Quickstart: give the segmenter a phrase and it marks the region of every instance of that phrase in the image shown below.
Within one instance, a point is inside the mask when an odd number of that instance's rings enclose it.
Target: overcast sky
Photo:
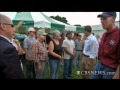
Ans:
[[[100,19],[96,17],[98,16],[96,15],[103,13],[101,12],[42,12],[48,16],[54,16],[59,15],[60,16],[67,17],[65,18],[69,21],[67,22],[72,25],[79,24],[83,26],[86,25],[93,25],[100,24]],[[120,20],[120,15],[119,17],[120,13],[120,12],[117,12],[117,16],[116,21],[119,20]]]
[[[69,24],[72,25],[79,24],[83,26],[88,25],[95,25],[100,24],[100,21],[98,17],[97,19],[97,15],[103,13],[101,12],[43,12],[45,15],[50,16],[54,16],[58,15],[63,17],[67,17],[65,18],[67,19]],[[119,17],[120,13],[120,12],[117,12],[117,16],[116,21],[119,20],[120,20],[120,15]],[[11,12],[3,12],[5,13],[9,13],[9,17],[10,16],[11,16],[13,12],[10,13]],[[3,13],[2,11],[1,13]]]

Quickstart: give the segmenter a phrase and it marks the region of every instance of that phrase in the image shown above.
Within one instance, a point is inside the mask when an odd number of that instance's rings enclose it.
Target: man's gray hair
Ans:
[[[60,31],[56,30],[54,30],[53,33],[53,38],[55,38],[57,34],[60,34]]]
[[[3,23],[3,19],[5,16],[6,15],[0,14],[0,23]]]
[[[11,19],[9,17],[5,15],[0,13],[0,23],[7,23],[7,20],[5,19]]]

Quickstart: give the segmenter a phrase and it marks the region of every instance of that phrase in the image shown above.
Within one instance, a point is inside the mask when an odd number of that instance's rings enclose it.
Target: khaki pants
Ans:
[[[89,57],[83,56],[81,61],[80,64],[81,69],[80,67],[80,73],[82,77],[81,79],[91,79],[92,73],[90,73],[94,70],[97,60],[97,58],[93,60],[93,64],[89,66],[91,68],[87,69],[86,69],[88,65],[87,63],[89,59]]]

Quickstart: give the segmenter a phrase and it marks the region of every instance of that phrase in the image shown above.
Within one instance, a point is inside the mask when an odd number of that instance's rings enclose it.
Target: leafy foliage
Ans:
[[[62,17],[58,15],[56,16],[51,16],[49,17],[62,22],[68,24],[68,22],[66,18],[67,17]]]

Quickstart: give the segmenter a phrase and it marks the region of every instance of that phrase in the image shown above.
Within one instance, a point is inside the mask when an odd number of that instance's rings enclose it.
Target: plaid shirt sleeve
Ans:
[[[45,44],[44,43],[40,43],[39,46],[39,51],[40,55],[39,53],[40,60],[46,60],[46,51]]]
[[[32,48],[32,53],[34,62],[39,62],[39,58],[38,51],[38,47],[37,43],[33,43]]]

